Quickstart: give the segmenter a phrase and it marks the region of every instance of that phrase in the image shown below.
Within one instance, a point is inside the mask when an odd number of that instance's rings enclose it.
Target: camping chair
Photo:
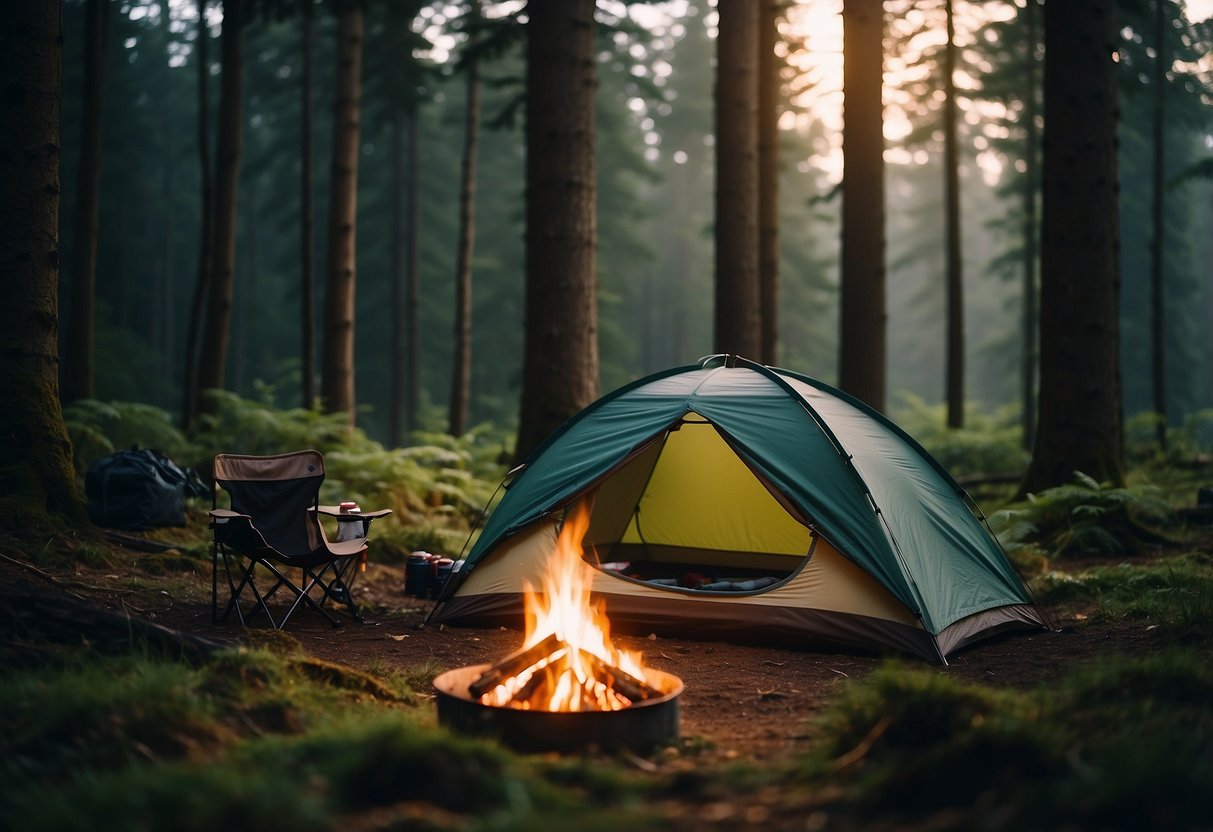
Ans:
[[[391,513],[390,509],[363,513],[342,513],[339,507],[318,505],[319,491],[325,473],[323,455],[315,449],[272,456],[218,454],[214,460],[214,482],[230,496],[231,510],[217,508],[217,496],[211,513],[213,534],[212,569],[212,614],[214,623],[225,622],[233,611],[242,625],[262,610],[273,627],[280,630],[300,606],[311,607],[337,627],[341,622],[326,609],[327,602],[344,605],[353,619],[361,622],[349,589],[365,560],[370,521]],[[288,609],[276,622],[268,602],[283,587],[293,596]],[[337,518],[339,525],[338,541],[328,541],[319,519],[320,513]],[[230,593],[225,608],[219,613],[219,583],[220,561]],[[301,569],[301,579],[298,585],[287,576],[285,569]]]

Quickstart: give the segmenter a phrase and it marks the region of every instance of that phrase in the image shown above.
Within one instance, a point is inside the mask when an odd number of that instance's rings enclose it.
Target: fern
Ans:
[[[1111,554],[1141,549],[1145,543],[1160,539],[1160,531],[1175,524],[1175,513],[1158,488],[1151,485],[1138,485],[1121,488],[1099,483],[1083,472],[1075,472],[1075,483],[1028,495],[1026,502],[1001,510],[990,517],[991,524],[1003,545],[1012,553],[1023,547],[1038,546],[1054,556],[1073,553]]]

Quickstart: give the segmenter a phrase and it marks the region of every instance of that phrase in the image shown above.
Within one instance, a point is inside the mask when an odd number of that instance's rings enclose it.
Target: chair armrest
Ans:
[[[339,506],[323,505],[313,507],[309,507],[308,511],[315,511],[322,514],[340,519],[344,518],[352,520],[357,519],[374,520],[392,514],[393,510],[389,509],[385,509],[368,512],[341,512]]]
[[[251,516],[230,510],[226,509],[211,509],[208,513],[213,520],[225,522],[229,520],[240,518],[248,519],[251,523]]]

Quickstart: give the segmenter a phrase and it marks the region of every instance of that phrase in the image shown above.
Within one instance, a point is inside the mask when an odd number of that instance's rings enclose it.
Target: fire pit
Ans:
[[[526,634],[522,648],[496,663],[460,668],[436,677],[439,723],[462,732],[495,736],[520,751],[573,750],[594,746],[605,749],[650,747],[678,737],[678,697],[684,688],[680,679],[670,674],[644,667],[641,654],[616,648],[609,637],[609,622],[603,605],[591,603],[589,568],[581,558],[581,544],[590,520],[583,505],[566,520],[548,564],[541,594],[525,586]]]
[[[576,751],[595,746],[604,750],[634,749],[642,750],[676,739],[679,734],[679,696],[684,688],[677,676],[653,669],[647,670],[646,677],[668,692],[616,711],[584,711],[562,712],[520,709],[482,704],[471,696],[468,687],[492,665],[484,664],[447,671],[435,679],[439,723],[461,733],[494,737],[518,751]]]

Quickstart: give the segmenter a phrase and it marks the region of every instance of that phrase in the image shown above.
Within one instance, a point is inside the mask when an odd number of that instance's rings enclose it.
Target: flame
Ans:
[[[589,527],[589,511],[585,503],[579,503],[565,521],[548,561],[540,593],[527,581],[524,588],[526,630],[523,649],[532,647],[553,634],[566,645],[515,676],[506,679],[482,698],[483,703],[550,711],[619,710],[632,704],[628,699],[599,680],[588,665],[586,653],[641,679],[646,678],[641,653],[617,649],[611,642],[609,621],[602,602],[594,603],[591,599],[592,569],[583,561],[581,543]],[[542,689],[551,694],[546,702],[512,702],[513,697],[537,674],[546,674]]]

